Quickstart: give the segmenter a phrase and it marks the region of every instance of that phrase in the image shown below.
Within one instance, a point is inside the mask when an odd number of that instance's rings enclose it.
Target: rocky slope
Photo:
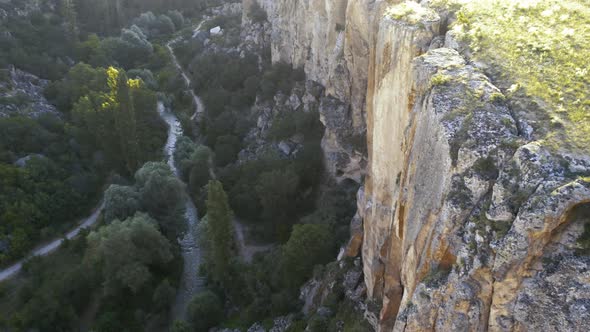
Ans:
[[[16,114],[37,117],[43,114],[50,113],[57,115],[58,113],[57,109],[47,101],[43,93],[49,82],[39,78],[34,75],[12,67],[5,69],[0,69],[0,117],[8,117]]]
[[[447,31],[452,14],[427,8],[428,2],[396,5],[400,1],[366,0],[244,0],[243,39],[249,47],[271,46],[273,61],[286,61],[304,67],[308,78],[326,87],[319,108],[326,130],[323,145],[329,170],[336,177],[364,181],[364,187],[358,195],[358,214],[353,221],[353,236],[346,251],[349,256],[361,255],[366,293],[366,314],[377,331],[498,331],[552,330],[590,331],[590,258],[580,253],[579,237],[584,233],[590,201],[590,184],[585,176],[590,172],[590,157],[550,148],[532,132],[527,120],[521,116],[523,104],[507,98],[469,57],[469,48]],[[268,22],[254,22],[251,18],[256,3],[267,13]],[[355,141],[366,134],[367,154]]]

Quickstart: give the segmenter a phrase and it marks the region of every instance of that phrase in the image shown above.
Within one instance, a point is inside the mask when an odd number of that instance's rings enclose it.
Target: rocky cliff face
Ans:
[[[590,158],[548,148],[529,131],[530,126],[513,112],[512,103],[468,57],[468,48],[446,31],[451,15],[414,4],[395,6],[396,1],[356,0],[244,0],[244,28],[253,43],[270,43],[273,61],[287,61],[304,68],[308,77],[324,86],[331,102],[319,106],[326,129],[324,148],[329,168],[334,176],[360,179],[366,174],[358,200],[359,211],[353,222],[353,236],[345,254],[362,257],[367,301],[377,306],[368,306],[367,316],[378,331],[551,331],[555,330],[590,331],[590,259],[580,252],[579,238],[584,232],[590,204],[590,184],[586,176],[590,171]],[[268,13],[268,23],[253,23],[247,16],[255,1]],[[367,153],[351,143],[356,135],[366,133]]]
[[[39,78],[31,74],[12,67],[5,69],[0,69],[0,117],[8,117],[17,114],[33,117],[39,117],[40,115],[50,113],[55,115],[59,114],[55,106],[51,105],[44,96],[43,92],[49,82]]]

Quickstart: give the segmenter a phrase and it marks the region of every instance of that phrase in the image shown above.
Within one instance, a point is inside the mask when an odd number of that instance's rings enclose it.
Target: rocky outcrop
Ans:
[[[24,17],[30,15],[31,13],[40,11],[43,12],[51,11],[51,12],[55,11],[58,3],[57,0],[4,0],[0,2],[0,24],[8,17],[12,17],[17,16]]]
[[[307,78],[320,84],[325,88],[324,95],[332,100],[319,110],[327,130],[322,144],[327,161],[328,171],[337,179],[349,178],[361,182],[366,164],[366,155],[363,144],[355,144],[365,140],[365,96],[367,81],[368,58],[370,41],[371,26],[381,1],[303,0],[244,0],[243,40],[251,47],[270,47],[272,62],[284,61],[305,69]],[[249,14],[256,3],[267,12],[267,22],[252,22]]]
[[[18,114],[33,117],[37,117],[45,113],[58,114],[57,109],[47,101],[43,93],[49,82],[24,71],[12,67],[6,70],[0,70],[0,107],[0,117],[5,117]]]
[[[511,102],[479,68],[486,67],[470,61],[468,47],[446,30],[450,16],[414,2],[392,5],[402,1],[257,0],[268,14],[268,23],[251,23],[245,13],[244,30],[260,28],[260,34],[247,33],[252,44],[270,44],[273,61],[286,61],[305,68],[308,77],[326,88],[319,107],[326,130],[323,146],[328,166],[334,176],[360,179],[367,174],[357,200],[359,208],[352,225],[353,235],[342,255],[362,257],[367,316],[377,331],[519,331],[590,330],[589,260],[577,242],[588,220],[590,201],[590,158],[552,149],[536,138],[531,126],[514,110]],[[366,133],[366,160],[361,148],[355,147],[351,138]],[[248,11],[256,0],[244,0],[244,11]]]

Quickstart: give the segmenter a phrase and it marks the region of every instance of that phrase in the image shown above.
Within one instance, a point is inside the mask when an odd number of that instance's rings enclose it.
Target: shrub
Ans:
[[[172,10],[167,12],[167,16],[171,19],[175,26],[176,30],[180,30],[184,25],[184,17],[182,13],[177,10]]]
[[[312,275],[313,267],[317,264],[324,264],[333,258],[334,245],[333,238],[330,227],[326,225],[310,224],[294,225],[293,231],[288,241],[283,247],[283,259],[281,263],[284,283],[288,287],[298,287]]]
[[[248,17],[255,23],[262,23],[266,21],[267,21],[267,14],[265,10],[257,3],[259,2],[254,1],[248,13]]]
[[[217,138],[215,146],[215,157],[216,165],[222,167],[237,160],[237,155],[241,148],[240,141],[238,137],[231,135],[225,135]]]
[[[104,218],[106,222],[110,222],[116,219],[123,220],[133,215],[138,211],[140,206],[139,195],[135,188],[126,186],[112,185],[106,190],[104,200],[105,204],[104,209]]]
[[[223,319],[224,315],[222,302],[216,294],[210,291],[205,291],[193,297],[188,307],[188,312],[189,320],[195,331],[200,332],[205,332],[219,323]]]

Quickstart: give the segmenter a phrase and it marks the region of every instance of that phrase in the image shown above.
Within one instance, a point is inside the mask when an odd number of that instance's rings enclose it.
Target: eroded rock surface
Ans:
[[[32,117],[37,117],[46,113],[58,114],[57,108],[48,102],[43,93],[45,88],[49,82],[24,71],[12,67],[6,70],[1,70],[0,85],[0,117],[5,117],[13,115],[24,115]]]
[[[424,7],[405,16],[390,8],[401,1],[280,0],[244,0],[244,38],[251,47],[271,46],[273,61],[286,61],[304,69],[309,79],[325,88],[317,99],[304,96],[290,104],[317,105],[326,128],[323,146],[328,168],[333,176],[365,182],[358,196],[358,212],[352,223],[352,237],[340,256],[361,256],[364,282],[358,304],[377,331],[590,331],[589,259],[578,241],[588,221],[590,158],[550,148],[536,134],[523,113],[526,104],[520,103],[516,112],[513,103],[484,73],[485,64],[470,61],[469,47],[447,29],[449,14]],[[255,1],[268,13],[268,22],[251,23],[246,13]],[[321,297],[321,282],[308,284],[306,299]],[[359,135],[366,138],[366,152],[354,143]]]

